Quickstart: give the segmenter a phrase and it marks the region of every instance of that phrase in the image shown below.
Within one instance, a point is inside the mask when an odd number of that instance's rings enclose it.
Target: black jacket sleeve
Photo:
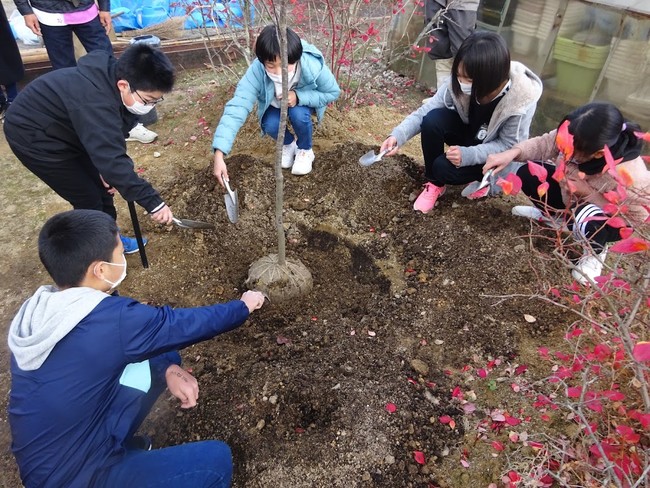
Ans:
[[[115,187],[122,197],[128,201],[135,201],[149,212],[153,212],[160,209],[164,203],[157,191],[150,184],[135,173],[133,162],[126,152],[126,142],[120,126],[113,121],[122,120],[119,110],[113,105],[99,101],[95,104],[79,106],[70,109],[69,114],[72,125],[81,143],[95,166],[106,182]]]

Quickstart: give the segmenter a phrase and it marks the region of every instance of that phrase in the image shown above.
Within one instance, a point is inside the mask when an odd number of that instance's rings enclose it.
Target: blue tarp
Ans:
[[[202,27],[241,27],[242,13],[238,0],[228,0],[221,2],[206,0],[111,0],[111,15],[121,14],[113,19],[113,25],[116,32],[143,28],[163,22],[172,17],[187,17],[184,26],[185,30]]]

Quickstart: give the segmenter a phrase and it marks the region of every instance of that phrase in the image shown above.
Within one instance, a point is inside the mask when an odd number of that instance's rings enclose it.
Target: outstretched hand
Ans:
[[[494,168],[493,174],[496,174],[503,170],[506,166],[516,159],[521,156],[521,150],[517,148],[512,148],[505,151],[498,153],[489,155],[486,160],[486,163],[483,168],[484,175],[489,170]]]
[[[247,291],[242,295],[241,299],[246,305],[250,313],[262,307],[264,303],[266,296],[262,292],[256,291]]]
[[[214,154],[214,168],[213,173],[217,180],[220,185],[225,188],[224,181],[229,181],[229,178],[226,164],[224,160],[224,156],[222,151],[216,150]]]
[[[389,151],[385,153],[385,156],[392,156],[397,154],[399,148],[398,146],[397,139],[393,136],[389,136],[382,144],[380,148],[380,152]]]
[[[181,408],[187,409],[196,406],[199,394],[199,390],[198,383],[194,377],[187,371],[175,364],[171,364],[166,370],[165,377],[168,389],[173,395],[181,401]]]

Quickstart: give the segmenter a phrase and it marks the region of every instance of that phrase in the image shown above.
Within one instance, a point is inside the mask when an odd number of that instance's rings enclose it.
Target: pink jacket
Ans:
[[[648,218],[649,213],[646,207],[650,207],[650,172],[642,158],[638,157],[632,160],[622,162],[617,165],[617,172],[625,171],[632,178],[632,184],[627,189],[628,198],[625,203],[629,206],[629,211],[626,215],[637,225],[642,223]],[[539,160],[555,164],[560,152],[555,143],[557,130],[554,130],[543,135],[518,143],[513,147],[521,150],[521,155],[518,159],[522,161],[533,160]],[[594,190],[593,194],[584,199],[602,208],[609,202],[602,195],[606,192],[615,190],[617,186],[615,179],[607,173],[599,173],[592,175],[586,175],[585,180]],[[579,166],[574,163],[566,163],[566,176],[578,178]],[[575,199],[568,191],[565,185],[561,185],[563,201],[568,205]]]

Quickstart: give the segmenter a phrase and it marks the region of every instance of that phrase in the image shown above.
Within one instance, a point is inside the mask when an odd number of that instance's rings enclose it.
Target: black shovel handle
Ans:
[[[145,269],[149,267],[148,260],[146,255],[145,246],[143,241],[138,219],[136,211],[134,202],[128,201],[128,206],[133,228],[138,246],[142,264]]]

